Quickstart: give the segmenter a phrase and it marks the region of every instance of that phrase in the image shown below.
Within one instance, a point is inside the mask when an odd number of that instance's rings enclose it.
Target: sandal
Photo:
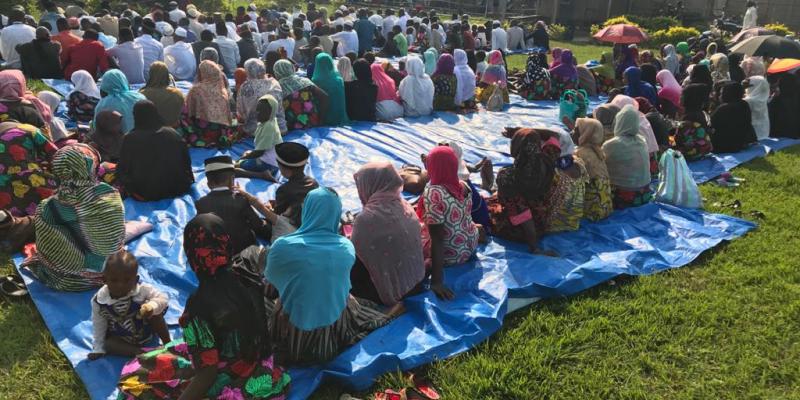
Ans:
[[[408,379],[413,382],[414,388],[413,386],[412,391],[420,395],[423,399],[432,400],[439,400],[440,396],[439,394],[428,379],[424,378],[411,374]]]
[[[6,297],[10,299],[19,299],[27,297],[29,293],[25,284],[21,277],[17,275],[9,275],[4,277],[0,278],[0,292]]]
[[[378,392],[374,394],[374,400],[406,400],[405,388],[399,392],[391,389],[387,389],[382,392]]]

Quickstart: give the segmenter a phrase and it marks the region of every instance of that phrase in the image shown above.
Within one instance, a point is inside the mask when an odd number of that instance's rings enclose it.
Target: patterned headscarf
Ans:
[[[290,61],[281,59],[276,62],[273,67],[274,76],[279,82],[282,88],[284,98],[285,98],[300,90],[304,89],[315,84],[310,80],[296,75],[294,67]]]
[[[526,71],[522,81],[527,85],[531,85],[539,81],[544,80],[549,78],[548,70],[541,65],[546,64],[546,54],[541,52],[534,52],[529,55],[526,64]]]
[[[49,106],[36,97],[32,92],[28,90],[25,77],[20,70],[13,70],[8,70],[0,71],[0,101],[7,102],[26,101],[32,103],[47,124],[51,123],[52,117],[52,113]]]
[[[212,214],[201,214],[192,219],[184,229],[184,249],[191,269],[201,280],[214,277],[218,271],[227,269],[230,265],[231,247],[230,236],[217,216]]]
[[[597,120],[589,118],[579,118],[576,122],[575,129],[579,135],[578,140],[578,146],[576,150],[575,155],[583,161],[589,175],[593,178],[608,178],[608,171],[605,162],[605,156],[601,147],[604,141],[604,129],[602,124]]]
[[[511,156],[514,160],[512,166],[505,168],[503,172],[498,175],[498,193],[505,198],[520,196],[529,201],[541,201],[549,191],[555,174],[555,160],[543,154],[541,137],[536,129],[518,129],[512,137],[510,147]]]
[[[53,172],[59,181],[59,187],[56,195],[59,200],[66,203],[72,203],[82,197],[81,194],[86,188],[92,188],[98,184],[97,177],[98,168],[100,164],[100,157],[96,150],[90,146],[85,144],[75,144],[65,147],[56,152],[53,158]]]
[[[226,125],[230,125],[231,121],[231,115],[229,103],[229,97],[228,82],[225,78],[219,65],[211,61],[206,60],[201,62],[198,69],[198,74],[195,83],[190,90],[186,100],[188,112],[189,116],[198,118],[205,121]]]
[[[440,56],[437,63],[435,71],[432,76],[433,77],[444,75],[454,75],[455,61],[452,55],[445,53]]]

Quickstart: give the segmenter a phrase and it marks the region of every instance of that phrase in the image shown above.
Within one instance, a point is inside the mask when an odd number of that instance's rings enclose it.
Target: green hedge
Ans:
[[[611,18],[599,25],[596,24],[591,26],[590,31],[592,36],[604,27],[617,24],[626,24],[636,26],[642,29],[648,35],[649,39],[645,46],[657,46],[663,43],[670,43],[674,44],[683,41],[691,37],[700,35],[700,31],[695,28],[681,26],[678,20],[672,17],[644,17],[632,15],[624,15]]]

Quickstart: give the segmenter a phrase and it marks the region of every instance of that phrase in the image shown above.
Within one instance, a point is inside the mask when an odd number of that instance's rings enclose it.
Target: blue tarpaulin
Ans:
[[[456,300],[444,302],[427,293],[406,300],[407,313],[375,332],[324,367],[290,370],[293,380],[291,399],[303,399],[310,395],[323,379],[331,378],[344,385],[358,389],[367,388],[381,373],[414,367],[466,351],[498,330],[507,312],[537,299],[574,294],[622,274],[643,275],[683,266],[722,241],[735,239],[755,227],[753,223],[726,216],[656,204],[618,212],[598,223],[584,222],[579,231],[545,236],[541,247],[558,252],[559,259],[530,255],[522,245],[495,240],[479,249],[475,262],[447,269],[445,281],[457,294]],[[322,184],[335,188],[342,198],[345,209],[357,210],[360,206],[351,175],[366,162],[375,158],[387,158],[399,166],[405,163],[420,164],[419,156],[440,141],[456,141],[462,145],[467,162],[475,162],[488,155],[498,167],[509,163],[508,141],[499,134],[504,126],[556,126],[558,109],[554,101],[512,105],[506,112],[463,115],[438,113],[432,117],[399,120],[393,123],[361,123],[339,128],[320,128],[290,134],[285,139],[304,143],[313,150],[308,172]],[[182,252],[182,228],[195,214],[193,201],[208,192],[202,171],[203,160],[218,151],[192,148],[191,153],[197,182],[190,193],[177,199],[154,202],[125,201],[126,219],[150,221],[156,229],[128,245],[139,261],[141,280],[156,286],[171,296],[166,320],[174,327],[187,298],[196,286],[196,279],[187,267]],[[30,279],[28,272],[22,271],[33,299],[59,348],[63,351],[95,400],[113,397],[123,358],[107,357],[89,363],[85,357],[91,348],[90,293],[58,293]],[[702,169],[708,180],[720,164],[726,169],[781,146],[790,145],[785,140],[758,145],[751,155],[726,155],[715,159]],[[277,185],[242,179],[240,185],[263,200],[272,199]],[[236,157],[252,147],[252,142],[243,142],[226,152]],[[70,89],[56,83],[54,88],[63,94]],[[18,256],[13,259],[18,266],[22,260]]]

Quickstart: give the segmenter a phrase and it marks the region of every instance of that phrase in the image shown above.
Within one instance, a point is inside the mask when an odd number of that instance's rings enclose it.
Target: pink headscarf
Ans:
[[[353,175],[363,208],[354,221],[351,239],[358,257],[364,263],[382,303],[388,306],[394,305],[424,278],[425,271],[421,237],[421,226],[413,208],[401,196],[403,180],[390,162],[380,161],[367,163]]]
[[[681,108],[680,101],[682,91],[682,87],[677,81],[673,74],[668,70],[665,69],[658,72],[656,79],[661,88],[658,92],[658,97],[663,98],[671,102],[676,107]]]
[[[553,60],[549,68],[551,69],[561,64],[561,57],[563,49],[557,47],[552,49],[551,53]]]
[[[0,72],[0,101],[10,102],[25,101],[32,103],[35,108],[39,111],[45,123],[49,124],[52,120],[52,113],[49,106],[44,103],[29,90],[26,85],[26,80],[23,74],[20,70],[6,70]]]
[[[387,75],[380,64],[372,64],[370,68],[372,75],[373,82],[377,85],[378,89],[376,101],[381,102],[379,101],[391,100],[398,101],[399,98],[397,92],[396,85],[393,79]]]
[[[481,83],[492,84],[497,83],[502,88],[506,87],[507,83],[507,75],[502,54],[499,50],[493,50],[488,55],[488,65],[481,78]]]
[[[426,166],[430,179],[430,184],[442,186],[454,197],[459,201],[464,200],[464,189],[458,177],[459,161],[453,149],[448,146],[435,146],[427,156]]]

